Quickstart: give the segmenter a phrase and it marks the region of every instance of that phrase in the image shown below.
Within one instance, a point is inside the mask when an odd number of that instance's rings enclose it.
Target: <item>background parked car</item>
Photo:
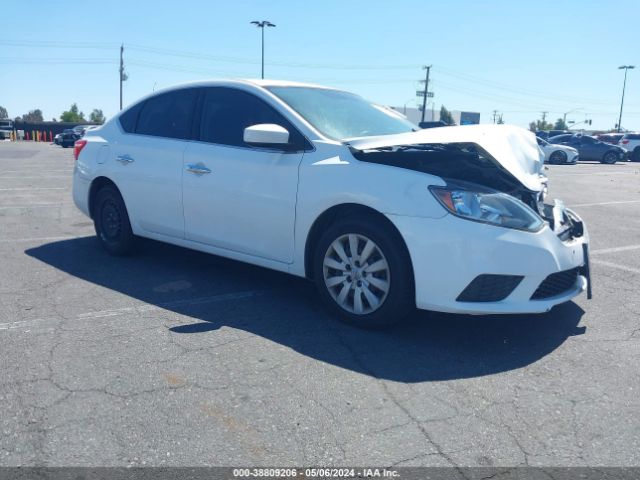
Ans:
[[[75,143],[75,142],[79,137],[72,131],[74,130],[65,130],[61,135],[60,139],[59,140],[59,145],[60,145],[64,148],[73,147]]]
[[[542,138],[546,140],[548,140],[552,137],[564,134],[571,134],[575,133],[569,130],[550,130],[548,131],[538,131],[535,133],[537,137]]]
[[[564,145],[553,144],[541,138],[537,138],[537,142],[545,155],[545,163],[556,164],[576,164],[579,157],[579,152],[575,148]]]
[[[598,140],[593,137],[585,135],[571,135],[568,134],[551,137],[548,141],[553,144],[565,145],[575,148],[579,153],[580,160],[590,160],[597,161],[608,164],[613,164],[624,159],[626,155],[626,150],[615,145],[608,144]]]
[[[607,133],[605,134],[601,134],[596,136],[597,139],[601,141],[609,144],[618,145],[620,140],[623,136],[625,134],[617,133]]]
[[[640,161],[640,133],[627,133],[622,136],[619,142],[620,146],[629,152],[629,158],[633,161]]]

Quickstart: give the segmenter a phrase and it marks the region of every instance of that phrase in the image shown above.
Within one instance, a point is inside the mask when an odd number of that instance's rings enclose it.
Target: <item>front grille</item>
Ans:
[[[531,300],[538,300],[553,297],[564,293],[569,290],[575,285],[580,269],[579,267],[576,268],[551,274],[543,281],[531,297]]]
[[[457,298],[456,300],[460,302],[493,302],[505,299],[516,288],[523,278],[523,276],[511,275],[483,274],[478,276],[472,281],[468,285]]]

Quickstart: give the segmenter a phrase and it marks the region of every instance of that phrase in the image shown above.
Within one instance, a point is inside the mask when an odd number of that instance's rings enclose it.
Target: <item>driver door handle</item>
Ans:
[[[187,168],[186,170],[191,173],[198,175],[209,174],[211,173],[211,170],[202,164],[187,164]]]
[[[130,155],[126,154],[122,155],[120,155],[116,157],[116,160],[124,165],[130,163],[134,162],[134,160]]]

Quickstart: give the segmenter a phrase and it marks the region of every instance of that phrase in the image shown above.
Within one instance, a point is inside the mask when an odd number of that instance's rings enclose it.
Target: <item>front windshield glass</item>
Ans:
[[[350,138],[372,136],[397,134],[415,131],[418,127],[403,117],[387,108],[370,102],[355,94],[337,90],[308,87],[267,87],[270,91],[286,103],[325,136],[335,139],[342,140]]]

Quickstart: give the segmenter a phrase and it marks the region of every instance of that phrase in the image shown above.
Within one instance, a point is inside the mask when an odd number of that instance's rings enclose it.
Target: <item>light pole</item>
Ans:
[[[563,116],[563,122],[566,126],[566,118],[568,114],[576,112],[582,109],[583,108],[578,108],[564,113]]]
[[[633,69],[636,67],[632,65],[624,65],[617,68],[621,69],[625,70],[623,86],[621,102],[619,117],[619,119],[617,127],[617,132],[620,133],[621,129],[621,122],[623,107],[626,84],[627,72],[629,69]]]
[[[249,23],[256,25],[259,28],[261,28],[262,46],[262,52],[261,59],[262,57],[261,68],[261,78],[264,79],[264,27],[275,27],[276,25],[266,20],[260,21],[253,21]]]

